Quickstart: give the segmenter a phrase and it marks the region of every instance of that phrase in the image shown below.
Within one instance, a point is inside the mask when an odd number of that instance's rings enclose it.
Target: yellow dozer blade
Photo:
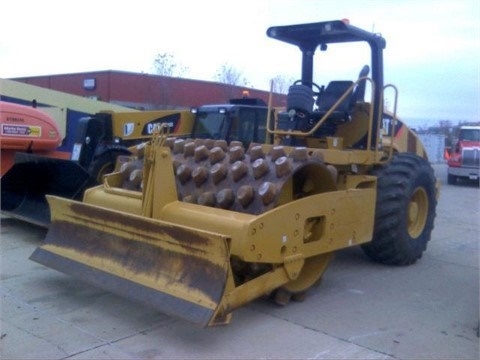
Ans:
[[[229,255],[226,238],[220,235],[199,230],[191,229],[166,222],[124,213],[70,200],[49,196],[48,200],[51,208],[51,225],[44,244],[35,250],[30,259],[49,267],[81,279],[93,285],[154,307],[167,314],[176,316],[206,327],[213,319],[217,308],[223,296],[229,273]]]

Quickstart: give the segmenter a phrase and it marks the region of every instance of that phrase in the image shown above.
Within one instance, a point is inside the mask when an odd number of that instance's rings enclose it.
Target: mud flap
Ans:
[[[44,244],[35,250],[30,259],[46,266],[76,277],[93,285],[155,308],[166,314],[204,326],[214,321],[215,315],[224,294],[230,272],[229,251],[226,237],[222,235],[198,230],[165,222],[55,197],[48,196],[52,215],[52,221]]]
[[[50,194],[72,199],[80,199],[85,189],[96,185],[96,181],[88,174],[86,170],[77,163],[73,161],[17,152],[15,159],[15,164],[1,179],[1,210],[4,214],[46,227],[50,224],[50,212],[45,195]]]

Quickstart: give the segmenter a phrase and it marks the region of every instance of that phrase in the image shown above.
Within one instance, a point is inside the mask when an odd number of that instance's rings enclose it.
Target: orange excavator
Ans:
[[[70,155],[56,150],[62,140],[60,134],[59,129],[54,119],[49,115],[33,107],[8,102],[0,101],[0,133],[1,155],[1,173],[2,177],[13,165],[16,152],[26,152],[58,158],[68,158]]]

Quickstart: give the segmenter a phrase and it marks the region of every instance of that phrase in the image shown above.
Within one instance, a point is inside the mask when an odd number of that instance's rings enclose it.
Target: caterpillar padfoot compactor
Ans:
[[[165,313],[205,326],[228,323],[233,310],[263,296],[271,296],[277,303],[286,304],[291,297],[300,297],[320,279],[336,250],[358,245],[373,259],[387,264],[408,265],[418,260],[426,248],[434,223],[438,186],[424,149],[417,137],[396,115],[396,88],[391,85],[384,86],[382,57],[385,41],[381,36],[364,31],[342,20],[308,24],[273,27],[267,30],[268,36],[298,46],[302,53],[302,77],[289,88],[286,111],[278,114],[274,124],[267,122],[267,129],[274,139],[272,144],[252,144],[246,149],[240,142],[203,139],[174,139],[160,132],[146,145],[145,152],[123,163],[119,171],[106,176],[103,185],[87,190],[82,203],[49,195],[52,222],[44,244],[35,250],[30,259],[100,287],[154,307]],[[313,57],[316,49],[335,48],[339,43],[368,44],[370,66],[363,66],[358,79],[333,81],[324,88],[313,83]],[[383,97],[388,88],[394,93],[393,112],[384,112]],[[357,59],[354,53],[347,53],[345,60]]]

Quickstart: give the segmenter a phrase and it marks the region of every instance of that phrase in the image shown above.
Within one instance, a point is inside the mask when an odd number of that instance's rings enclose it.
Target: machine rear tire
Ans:
[[[436,210],[436,190],[433,170],[428,161],[414,154],[402,153],[394,156],[389,164],[375,169],[372,174],[377,176],[377,193],[375,222],[372,242],[362,245],[365,253],[374,260],[382,263],[394,265],[407,265],[415,263],[422,255],[426,248],[432,232]]]
[[[114,151],[110,151],[103,154],[93,161],[89,168],[89,172],[94,179],[100,184],[103,182],[103,176],[114,171],[117,157],[120,155],[126,155],[130,153],[126,152]]]

